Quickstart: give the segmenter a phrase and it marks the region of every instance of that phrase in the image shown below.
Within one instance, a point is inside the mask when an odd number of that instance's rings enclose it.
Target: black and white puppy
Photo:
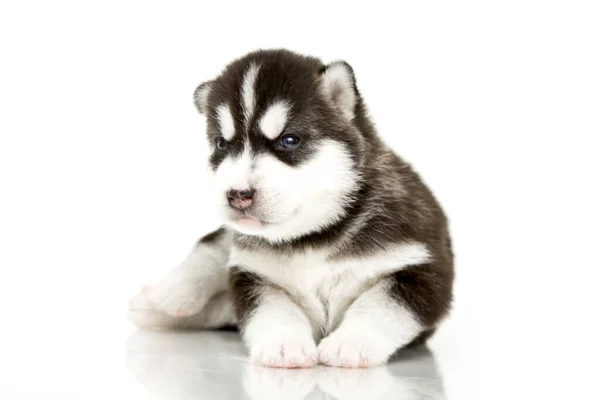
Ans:
[[[195,92],[196,106],[207,117],[207,132],[211,149],[209,161],[225,226],[201,239],[187,259],[159,284],[148,286],[130,302],[130,318],[139,326],[206,328],[237,324],[254,362],[273,367],[310,367],[319,361],[332,366],[366,367],[385,363],[396,350],[428,339],[449,310],[452,296],[453,258],[445,215],[432,194],[411,167],[391,151],[376,134],[358,90],[352,68],[343,61],[325,65],[318,59],[281,50],[254,52],[229,64],[217,79],[201,84]]]

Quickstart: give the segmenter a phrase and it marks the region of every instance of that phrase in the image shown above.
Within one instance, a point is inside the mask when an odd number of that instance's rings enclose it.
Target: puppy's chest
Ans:
[[[326,254],[313,252],[284,257],[245,251],[233,253],[232,260],[234,264],[257,274],[272,283],[285,289],[292,297],[294,301],[302,307],[315,326],[320,330],[326,332],[332,331],[340,322],[345,311],[353,300],[365,290],[368,282],[367,276],[360,273],[361,263],[352,260],[338,261],[328,259]]]

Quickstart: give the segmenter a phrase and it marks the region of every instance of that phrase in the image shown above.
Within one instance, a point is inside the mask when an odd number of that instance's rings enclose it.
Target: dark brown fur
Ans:
[[[265,284],[264,280],[257,275],[250,272],[248,272],[236,267],[230,270],[229,281],[233,295],[234,303],[234,308],[239,326],[243,329],[243,327],[251,311],[255,309],[258,301],[256,289]]]
[[[202,237],[198,242],[198,244],[203,243],[201,244],[206,244],[217,243],[223,239],[223,238],[226,234],[227,233],[226,228],[222,227]]]

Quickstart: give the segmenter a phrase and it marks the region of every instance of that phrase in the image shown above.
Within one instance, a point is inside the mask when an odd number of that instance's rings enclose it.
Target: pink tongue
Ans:
[[[258,229],[262,228],[262,224],[259,220],[249,217],[241,217],[237,222],[243,227],[249,229]]]

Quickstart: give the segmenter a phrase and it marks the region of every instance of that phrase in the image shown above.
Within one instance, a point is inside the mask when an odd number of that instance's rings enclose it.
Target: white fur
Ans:
[[[227,291],[227,271],[225,267],[229,258],[231,242],[231,237],[227,234],[220,245],[206,244],[198,244],[183,262],[169,272],[166,278],[152,285],[146,286],[130,303],[130,315],[136,324],[143,326],[169,326],[177,323],[170,317],[189,317],[197,314],[204,309],[208,315],[199,316],[200,320],[209,325],[221,321],[229,321],[233,322],[231,300],[227,298],[214,299],[215,294]],[[215,310],[206,310],[210,299],[217,300],[218,304]]]
[[[385,363],[395,350],[409,343],[424,329],[412,312],[390,297],[388,290],[390,282],[383,280],[364,292],[357,298],[345,312],[342,324],[330,335],[321,341],[319,345],[319,360],[327,365],[347,367],[368,367]]]
[[[429,261],[430,256],[424,244],[411,242],[368,256],[342,260],[328,260],[327,252],[308,251],[287,257],[233,248],[229,264],[241,266],[261,276],[286,291],[278,292],[271,289],[256,294],[261,301],[248,323],[245,338],[254,359],[267,366],[285,366],[286,359],[277,359],[277,364],[271,363],[277,348],[286,349],[286,341],[292,339],[291,349],[306,343],[309,328],[315,336],[330,334],[319,345],[320,361],[331,365],[353,367],[378,365],[384,363],[395,350],[411,341],[423,328],[409,310],[390,297],[388,290],[390,282],[385,276],[411,265],[417,265]],[[290,350],[290,354],[297,355],[297,351]]]
[[[278,137],[283,130],[286,124],[290,107],[288,102],[284,100],[280,100],[271,104],[262,117],[259,122],[259,126],[263,134],[268,138],[272,140]]]
[[[303,311],[283,293],[273,288],[265,288],[260,295],[260,304],[247,323],[243,332],[243,338],[250,351],[250,356],[253,361],[259,364],[271,367],[287,367],[310,366],[317,363],[317,353],[311,325]]]
[[[247,129],[251,118],[254,112],[256,102],[255,93],[254,89],[256,81],[260,68],[259,64],[253,63],[247,69],[243,79],[241,95],[242,99],[242,106],[244,114],[244,124]]]
[[[234,158],[230,156],[224,159],[215,172],[216,195],[220,198],[225,198],[224,194],[231,189],[238,190],[245,190],[250,188],[251,184],[250,180],[253,161],[250,150],[247,146],[240,155]],[[223,207],[228,207],[227,203],[223,203]]]
[[[143,292],[141,291],[130,301],[128,313],[129,318],[135,325],[145,328],[156,328],[160,329],[165,328],[172,329],[177,328],[200,329],[206,329],[217,328],[229,325],[235,325],[237,321],[235,317],[233,304],[230,292],[224,291],[217,293],[211,297],[203,308],[198,312],[189,316],[184,317],[180,316],[173,316],[157,308],[155,304],[151,303]]]
[[[273,242],[281,242],[316,230],[337,221],[342,216],[344,207],[359,178],[354,170],[350,155],[340,143],[329,140],[321,142],[316,154],[309,160],[299,166],[293,167],[286,164],[269,154],[263,154],[253,157],[248,147],[240,157],[228,157],[220,164],[215,173],[216,183],[220,188],[216,194],[221,199],[221,208],[226,224],[243,233],[263,236]],[[262,230],[247,231],[234,220],[228,219],[230,209],[225,199],[224,193],[231,188],[241,190],[250,187],[255,189],[255,208],[253,217],[265,222]]]
[[[235,134],[235,125],[234,121],[229,105],[225,104],[221,104],[216,108],[217,115],[217,119],[219,123],[221,133],[225,140],[231,140]]]
[[[341,63],[336,64],[334,63],[326,69],[322,76],[322,89],[326,96],[336,107],[340,109],[348,120],[352,120],[354,117],[354,110],[356,103],[356,94],[354,89],[353,78],[347,68]]]
[[[211,90],[211,86],[210,84],[206,84],[194,92],[196,104],[200,112],[204,114],[207,112],[207,104],[208,98]]]
[[[425,245],[417,242],[409,242],[372,255],[342,260],[329,260],[327,252],[306,251],[293,256],[285,257],[262,252],[255,252],[233,248],[230,257],[229,265],[242,265],[247,269],[286,289],[318,328],[327,334],[336,329],[350,303],[370,286],[374,282],[383,277],[412,265],[424,264],[430,260],[430,255]]]
[[[222,273],[215,273],[215,270],[222,269],[227,262],[229,254],[219,247],[201,244],[196,246],[187,258],[164,279],[158,283],[145,288],[144,293],[148,299],[159,309],[173,316],[188,316],[199,312],[213,294],[217,291],[226,289],[226,284]],[[206,288],[214,288],[209,292]]]

